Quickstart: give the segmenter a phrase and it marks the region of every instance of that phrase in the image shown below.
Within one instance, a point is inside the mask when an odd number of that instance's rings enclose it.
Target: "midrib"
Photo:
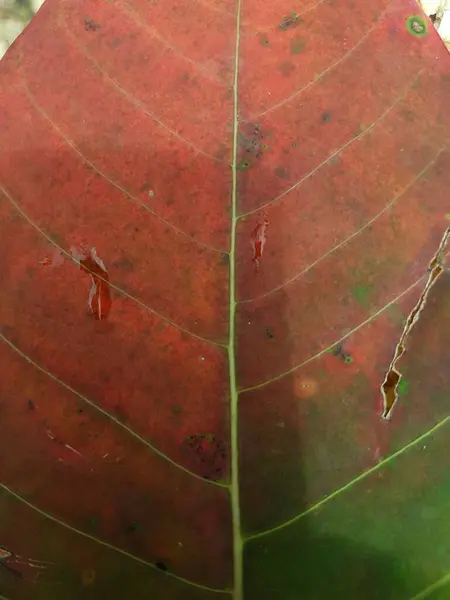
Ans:
[[[238,136],[238,83],[241,0],[237,1],[234,77],[233,90],[233,135],[232,168],[231,231],[229,262],[230,266],[229,285],[229,323],[228,356],[230,387],[230,398],[231,484],[230,490],[233,534],[233,571],[234,575],[233,600],[243,600],[243,548],[241,530],[239,487],[238,427],[238,396],[236,378],[235,336],[235,318],[236,300],[235,296],[236,280],[235,250],[236,246],[237,202],[237,158]]]

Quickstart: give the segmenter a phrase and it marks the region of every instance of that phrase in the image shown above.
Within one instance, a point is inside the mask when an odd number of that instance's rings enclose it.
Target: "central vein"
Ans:
[[[240,31],[241,0],[237,0],[235,55],[233,91],[233,138],[232,161],[232,187],[231,210],[231,235],[229,260],[230,264],[229,287],[229,327],[228,352],[230,387],[231,467],[231,485],[230,489],[233,533],[233,561],[234,583],[233,600],[243,600],[243,546],[241,530],[240,504],[239,493],[239,452],[238,429],[238,397],[236,377],[235,339],[236,283],[236,266],[235,262],[236,240],[237,210],[237,163],[238,141],[238,81],[239,59]]]

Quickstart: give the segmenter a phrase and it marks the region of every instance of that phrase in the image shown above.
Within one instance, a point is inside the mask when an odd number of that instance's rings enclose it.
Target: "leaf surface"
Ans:
[[[448,251],[450,167],[450,58],[431,24],[411,0],[289,2],[250,0],[153,0],[49,0],[1,63],[0,164],[1,335],[0,440],[0,593],[10,600],[145,598],[172,600],[285,600],[333,598],[351,600],[439,600],[450,595],[447,509],[450,498],[448,443],[450,384],[450,280],[445,262]],[[383,397],[383,381],[395,383]]]

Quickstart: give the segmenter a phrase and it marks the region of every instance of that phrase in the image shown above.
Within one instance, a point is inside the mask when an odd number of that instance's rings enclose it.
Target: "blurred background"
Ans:
[[[44,2],[44,0],[0,0],[0,58],[4,55],[9,46],[22,31]]]
[[[0,58],[2,57],[10,45],[22,31],[44,2],[44,0],[0,0]],[[423,9],[430,18],[436,28],[450,51],[450,0],[420,0]]]

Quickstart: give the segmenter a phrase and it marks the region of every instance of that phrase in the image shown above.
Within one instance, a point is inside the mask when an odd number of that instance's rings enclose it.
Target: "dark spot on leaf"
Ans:
[[[277,167],[275,170],[275,175],[280,178],[283,179],[287,179],[289,178],[289,174],[288,170],[282,167]]]
[[[174,203],[174,199],[170,197],[166,200],[166,206],[170,206]]]
[[[347,364],[353,362],[353,358],[349,353],[345,351],[342,344],[338,343],[332,350],[332,354]]]
[[[293,148],[297,147],[297,142],[292,142],[292,144],[291,144]]]
[[[415,121],[416,117],[415,113],[409,110],[405,110],[407,109],[401,111],[401,114],[405,119],[406,120],[411,123],[411,122]]]
[[[187,435],[184,445],[189,452],[193,466],[196,466],[200,476],[206,479],[215,480],[222,478],[225,474],[227,466],[227,460],[228,454],[226,444],[222,441],[216,439],[215,435],[210,434]]]
[[[247,160],[243,160],[237,165],[237,169],[242,171],[243,170],[247,170],[251,165],[251,163]]]
[[[181,413],[181,407],[178,405],[174,405],[172,408],[173,414],[177,415]]]
[[[27,403],[28,408],[30,411],[34,411],[35,409],[35,405],[33,401],[34,400],[29,399]]]
[[[134,267],[133,263],[128,257],[124,256],[118,260],[113,263],[113,266],[118,269],[129,272],[133,271]]]
[[[116,415],[121,422],[127,422],[129,419],[128,413],[126,411],[123,407],[119,405],[115,405],[114,407],[114,411]]]
[[[295,69],[295,65],[289,61],[285,61],[280,64],[279,63],[278,69],[282,74],[283,76],[288,77]]]
[[[126,525],[126,531],[129,533],[134,533],[139,529],[139,525],[135,523],[131,523]]]
[[[168,570],[168,566],[162,561],[157,561],[155,564],[156,567],[160,570],[165,572]]]
[[[323,122],[328,123],[331,121],[332,117],[331,118],[331,113],[327,111],[323,113],[322,118]]]
[[[270,328],[267,327],[265,331],[267,338],[272,339],[274,338],[274,335],[270,329]]]
[[[305,50],[306,46],[306,40],[303,36],[297,35],[291,41],[290,48],[291,46],[291,51],[293,54],[297,54],[301,53]]]
[[[260,45],[264,47],[268,47],[270,44],[268,37],[266,34],[261,33],[258,37],[259,37],[259,41]]]
[[[77,411],[78,414],[82,414],[84,412],[82,408],[79,408]]]
[[[251,156],[257,158],[259,158],[268,147],[264,142],[265,136],[261,130],[259,124],[254,124],[248,123],[243,129],[238,139],[239,143],[240,151],[244,156],[240,168],[246,168],[245,163],[249,166],[251,165],[250,161],[245,156]]]
[[[85,18],[84,25],[85,30],[88,31],[94,31],[101,28],[101,25],[97,23],[95,23],[92,19],[88,18]]]
[[[286,31],[293,28],[297,27],[301,21],[300,17],[297,13],[293,12],[289,16],[285,16],[282,21],[278,26],[282,31]]]
[[[342,353],[342,345],[343,344],[339,343],[333,348],[332,353],[333,351],[333,355],[338,356]]]

